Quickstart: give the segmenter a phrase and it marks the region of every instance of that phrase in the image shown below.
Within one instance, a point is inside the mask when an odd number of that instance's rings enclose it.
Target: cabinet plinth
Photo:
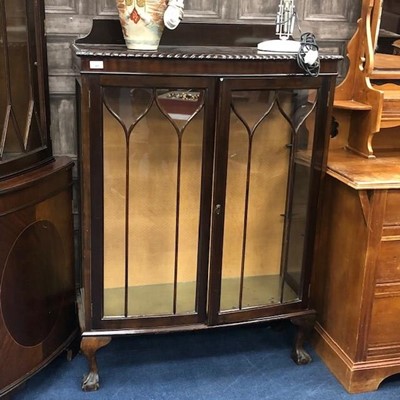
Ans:
[[[82,388],[89,390],[98,388],[98,372],[94,353],[114,335],[196,329],[288,318],[300,329],[292,356],[298,364],[309,362],[309,358],[303,349],[303,338],[310,329],[315,313],[308,305],[308,290],[320,183],[323,175],[329,131],[332,96],[338,57],[331,56],[321,57],[323,74],[316,78],[306,76],[298,67],[293,56],[258,54],[256,48],[162,46],[153,53],[129,51],[120,46],[84,44],[84,39],[74,45],[81,74],[78,87],[81,110],[81,154],[83,241],[83,350],[89,359],[90,371]],[[102,334],[105,340],[95,339]]]

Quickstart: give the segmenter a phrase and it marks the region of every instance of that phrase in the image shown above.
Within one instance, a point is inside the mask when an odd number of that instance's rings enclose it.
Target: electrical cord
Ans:
[[[301,34],[300,44],[300,48],[297,54],[297,62],[300,68],[301,68],[309,75],[315,77],[319,76],[320,69],[320,65],[319,54],[318,52],[319,48],[316,42],[315,35],[309,32]]]

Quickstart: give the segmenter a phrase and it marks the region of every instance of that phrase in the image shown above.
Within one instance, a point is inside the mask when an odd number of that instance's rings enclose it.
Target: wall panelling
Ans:
[[[46,13],[66,13],[71,14],[78,13],[79,11],[78,4],[78,0],[49,0],[47,1],[46,2]]]
[[[46,27],[48,46],[49,78],[51,110],[51,129],[54,151],[56,155],[65,154],[77,158],[77,143],[75,123],[75,73],[72,68],[72,59],[71,44],[76,38],[84,36],[90,31],[93,18],[116,18],[117,14],[114,5],[114,0],[45,0],[46,12]],[[322,49],[327,49],[333,53],[344,53],[347,41],[354,33],[356,21],[360,13],[360,1],[348,0],[296,0],[296,7],[299,18],[299,23],[303,31],[314,32]],[[222,23],[226,22],[274,24],[278,0],[185,0],[185,20],[189,22],[210,23]],[[74,174],[76,188],[78,179],[76,170]],[[76,216],[76,222],[80,219]]]

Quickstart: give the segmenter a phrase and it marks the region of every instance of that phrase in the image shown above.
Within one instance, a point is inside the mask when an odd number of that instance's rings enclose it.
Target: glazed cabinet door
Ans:
[[[44,26],[44,2],[40,0],[23,0],[5,1],[1,0],[0,5],[0,180],[4,179],[48,162],[52,159],[51,141],[49,127],[47,62]]]
[[[182,324],[188,325],[203,322],[206,317],[206,299],[208,266],[214,130],[214,81],[207,78],[100,76],[90,77],[86,87],[90,89],[86,95],[91,107],[89,135],[81,141],[90,148],[90,164],[82,167],[91,183],[91,195],[85,198],[86,185],[84,189],[84,212],[88,210],[87,221],[90,230],[91,248],[90,257],[85,259],[85,268],[91,272],[84,288],[91,288],[85,299],[90,302],[92,329],[117,329],[159,328]]]
[[[308,289],[315,221],[318,187],[321,170],[323,149],[327,144],[326,110],[329,88],[321,78],[291,78],[289,82],[284,79],[225,79],[221,85],[221,101],[218,118],[216,146],[216,164],[213,207],[212,246],[211,252],[209,318],[211,324],[232,323],[298,312],[307,308]]]

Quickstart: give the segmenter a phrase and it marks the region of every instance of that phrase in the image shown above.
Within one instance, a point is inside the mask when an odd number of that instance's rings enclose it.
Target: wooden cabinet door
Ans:
[[[90,104],[89,128],[83,131],[83,204],[84,248],[91,248],[84,258],[84,279],[86,310],[92,316],[86,319],[87,329],[157,329],[180,325],[232,323],[299,312],[307,308],[309,279],[319,188],[327,140],[327,110],[328,94],[334,82],[323,78],[290,78],[290,87],[286,87],[288,79],[218,79],[219,100],[216,104],[217,80],[213,78],[99,75],[84,79],[82,98]]]
[[[90,165],[84,165],[84,180],[88,177],[91,183],[91,194],[84,199],[84,209],[89,211],[87,222],[91,233],[91,259],[86,259],[85,269],[91,268],[91,276],[84,286],[93,288],[87,298],[91,302],[93,328],[121,329],[158,328],[182,324],[188,325],[203,322],[206,317],[206,300],[207,286],[215,110],[214,101],[215,97],[214,80],[207,78],[132,76],[104,76],[91,77],[89,84],[91,114],[89,136],[82,140],[90,149]]]
[[[313,230],[317,197],[317,187],[321,171],[323,150],[326,146],[326,122],[318,122],[327,120],[326,109],[318,104],[327,104],[327,87],[321,89],[322,79],[290,78],[290,82],[284,79],[225,79],[221,85],[222,96],[218,117],[216,147],[216,165],[213,204],[212,245],[211,249],[209,318],[211,324],[231,323],[269,317],[302,310],[307,307],[309,272],[313,242]],[[317,119],[324,112],[324,119]]]

